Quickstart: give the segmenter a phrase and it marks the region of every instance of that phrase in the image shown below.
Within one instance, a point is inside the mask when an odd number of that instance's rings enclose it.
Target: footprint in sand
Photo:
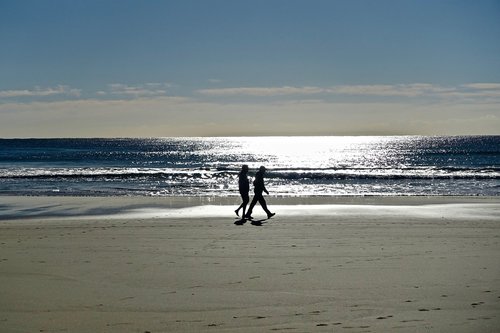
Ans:
[[[128,326],[133,324],[130,322],[119,322],[117,323],[112,323],[105,325],[109,327],[124,326]]]
[[[434,311],[438,311],[442,309],[440,307],[436,307],[431,309],[423,308],[418,309],[418,311],[423,312],[427,312],[432,310]]]
[[[471,306],[475,308],[477,306],[484,304],[484,302],[474,302],[476,303],[471,303]]]
[[[282,328],[272,328],[271,331],[284,331],[295,330],[298,328],[292,327],[284,327]]]
[[[204,286],[200,285],[197,285],[189,287],[189,289],[201,288]]]
[[[309,314],[314,315],[318,315],[322,313],[323,312],[325,311],[316,310],[314,311],[309,312]]]
[[[390,315],[386,316],[382,316],[375,318],[379,320],[391,318],[393,317],[393,315]]]

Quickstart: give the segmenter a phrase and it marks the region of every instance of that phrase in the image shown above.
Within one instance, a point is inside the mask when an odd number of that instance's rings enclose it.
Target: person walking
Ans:
[[[242,216],[244,217],[245,215],[246,207],[249,202],[249,181],[247,177],[248,172],[249,170],[248,165],[243,165],[240,172],[239,171],[238,180],[239,192],[241,196],[242,200],[242,202],[240,206],[235,210],[236,215],[239,216],[239,210],[243,208],[243,212]]]
[[[263,192],[269,195],[269,193],[265,186],[264,181],[264,175],[267,169],[263,166],[261,166],[255,176],[254,183],[253,181],[254,189],[254,196],[245,217],[249,219],[253,219],[252,215],[253,208],[256,204],[258,202],[266,213],[268,218],[268,219],[275,215],[275,213],[270,212],[268,208],[267,209],[267,204],[263,196]]]

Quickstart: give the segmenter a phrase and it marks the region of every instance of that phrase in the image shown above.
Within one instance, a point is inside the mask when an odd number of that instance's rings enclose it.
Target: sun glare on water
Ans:
[[[364,164],[368,158],[373,159],[379,159],[381,156],[373,156],[371,147],[379,147],[384,144],[379,137],[254,137],[250,138],[234,138],[235,144],[234,149],[240,153],[244,153],[253,156],[260,156],[262,162],[253,163],[252,167],[258,167],[256,164],[266,162],[270,168],[290,168],[299,166],[309,168],[323,168],[340,167],[347,164],[352,165],[353,162]]]

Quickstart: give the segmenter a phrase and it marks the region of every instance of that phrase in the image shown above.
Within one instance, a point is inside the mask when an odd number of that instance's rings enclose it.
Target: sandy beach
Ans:
[[[0,332],[366,332],[500,332],[500,199],[496,197],[369,197],[267,198],[270,209],[278,214],[268,221],[257,206],[254,215],[256,223],[234,224],[238,198],[154,198],[0,197]]]

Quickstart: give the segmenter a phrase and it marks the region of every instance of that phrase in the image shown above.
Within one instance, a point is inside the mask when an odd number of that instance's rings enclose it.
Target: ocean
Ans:
[[[202,138],[126,138],[106,139],[102,138],[82,139],[0,139],[0,195],[63,196],[238,196],[237,176],[242,164],[249,165],[251,178],[262,164],[267,168],[266,185],[271,195],[288,196],[500,196],[500,136],[379,136],[365,137],[361,136],[333,137],[224,137]]]

